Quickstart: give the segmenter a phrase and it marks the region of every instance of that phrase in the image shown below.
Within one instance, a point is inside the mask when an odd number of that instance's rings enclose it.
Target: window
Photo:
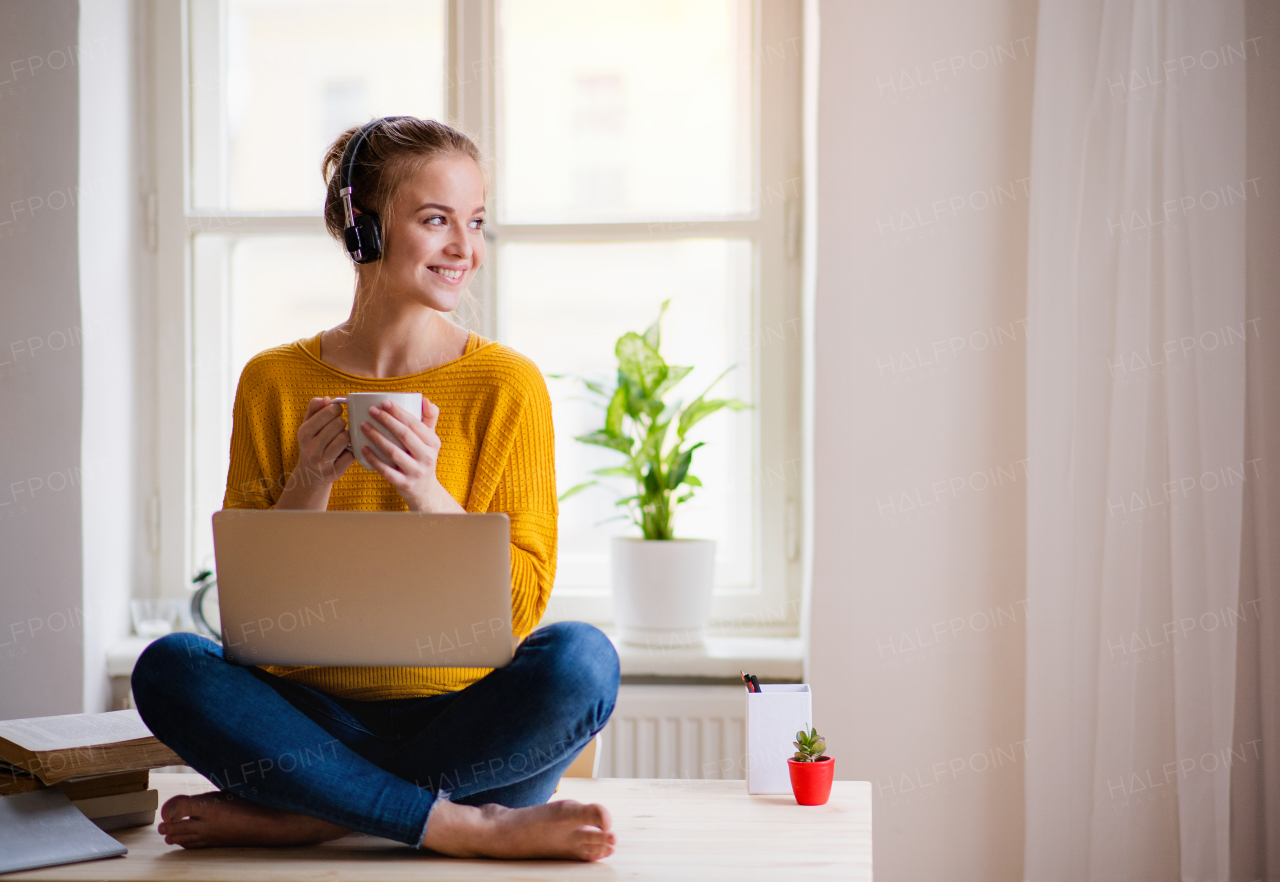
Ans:
[[[360,0],[357,15],[346,0],[191,0],[191,15],[192,206],[207,210],[316,213],[325,196],[319,166],[325,149],[342,130],[375,116],[402,114],[435,117],[444,115],[445,11],[443,0]]]
[[[184,506],[182,549],[166,555],[186,572],[213,562],[209,518],[222,504],[234,387],[244,363],[259,350],[313,334],[342,320],[350,309],[353,275],[342,250],[323,232],[320,161],[325,148],[342,129],[375,116],[407,113],[446,119],[475,135],[496,164],[490,196],[490,255],[473,289],[478,307],[464,322],[530,356],[547,375],[612,377],[614,339],[647,326],[669,298],[662,349],[669,361],[696,367],[679,388],[687,401],[732,365],[715,392],[751,401],[753,409],[704,421],[694,467],[705,486],[677,517],[677,534],[718,540],[715,618],[728,630],[795,633],[799,614],[800,286],[800,2],[780,0],[363,0],[359,17],[334,0],[188,0],[184,16],[166,25],[186,34],[186,75],[181,108],[157,107],[158,150],[185,153],[181,186],[185,236],[160,235],[160,260],[185,280],[185,323],[190,377],[167,379],[189,405],[168,420],[189,453],[182,487],[165,494]],[[609,622],[608,537],[629,532],[626,523],[600,523],[616,513],[609,488],[592,488],[561,505],[559,569],[550,617]],[[606,451],[573,442],[602,418],[572,379],[548,377],[557,431],[557,473],[563,490],[614,459]]]

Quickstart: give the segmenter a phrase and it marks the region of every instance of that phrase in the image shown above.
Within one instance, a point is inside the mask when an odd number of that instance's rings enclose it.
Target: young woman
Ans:
[[[172,799],[163,807],[160,831],[168,842],[186,846],[311,844],[359,831],[457,856],[601,858],[613,851],[609,814],[602,806],[563,801],[546,804],[565,768],[606,723],[616,698],[619,662],[608,639],[587,624],[561,623],[533,631],[545,609],[555,572],[557,511],[550,401],[537,367],[514,351],[464,330],[447,319],[484,259],[485,186],[478,149],[466,136],[438,122],[396,116],[348,131],[331,146],[324,161],[327,228],[341,242],[345,224],[338,167],[351,138],[358,137],[350,182],[355,210],[379,215],[383,238],[382,259],[356,266],[356,292],[349,320],[321,334],[258,354],[243,370],[236,398],[226,508],[401,510],[442,513],[503,512],[510,516],[513,629],[525,639],[509,665],[498,670],[441,668],[241,667],[226,662],[216,644],[191,634],[173,634],[148,646],[131,681],[139,712],[154,733],[222,791]],[[363,430],[390,465],[364,450],[377,472],[354,466],[341,406],[331,399],[353,391],[421,391],[424,397],[421,415],[392,405],[373,409]]]

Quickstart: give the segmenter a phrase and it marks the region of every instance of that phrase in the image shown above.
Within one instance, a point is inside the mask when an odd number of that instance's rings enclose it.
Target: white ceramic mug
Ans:
[[[372,441],[368,440],[360,427],[366,421],[381,429],[383,436],[402,449],[407,451],[401,443],[375,419],[370,418],[368,412],[371,407],[382,404],[388,400],[420,419],[422,412],[422,394],[415,392],[357,392],[333,399],[333,403],[346,403],[347,423],[351,441],[350,447],[357,461],[366,469],[374,471],[362,450],[367,445],[381,461],[388,464],[393,464]]]

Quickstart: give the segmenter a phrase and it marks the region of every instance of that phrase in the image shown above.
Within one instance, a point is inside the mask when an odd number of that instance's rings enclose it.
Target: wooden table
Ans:
[[[738,882],[817,879],[872,880],[870,782],[836,782],[828,805],[803,808],[788,796],[749,796],[742,781],[642,779],[564,779],[556,797],[603,803],[612,813],[619,846],[612,857],[594,864],[543,861],[520,862],[448,859],[376,837],[354,835],[318,846],[293,848],[227,848],[189,851],[165,844],[153,826],[113,833],[129,850],[128,856],[7,875],[1,880],[180,880],[184,882],[400,882],[404,880],[598,880],[646,879]],[[152,774],[152,786],[159,790],[161,803],[175,794],[205,792],[214,788],[200,775]]]

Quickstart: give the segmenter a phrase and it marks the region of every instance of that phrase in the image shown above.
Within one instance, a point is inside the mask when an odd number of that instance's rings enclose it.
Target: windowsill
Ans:
[[[696,648],[650,648],[627,645],[612,637],[619,655],[624,681],[655,679],[659,681],[691,680],[696,682],[710,680],[738,682],[740,671],[747,671],[766,681],[800,682],[803,677],[803,641],[798,638],[768,637],[708,637],[704,645]],[[129,677],[141,653],[152,640],[131,635],[108,649],[106,663],[108,677]]]
[[[754,674],[761,680],[800,682],[803,678],[803,641],[798,638],[770,637],[707,637],[703,646],[684,648],[649,648],[625,644],[611,637],[619,655],[624,682],[637,678],[683,678],[703,680],[710,679],[739,682],[741,670]]]
[[[152,642],[154,638],[146,638],[135,636],[129,636],[111,646],[106,653],[106,668],[108,677],[127,677],[131,675],[138,658],[146,647]]]

